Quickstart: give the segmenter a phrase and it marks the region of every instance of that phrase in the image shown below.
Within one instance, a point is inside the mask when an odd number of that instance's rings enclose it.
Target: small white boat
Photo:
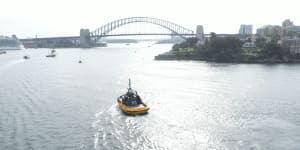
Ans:
[[[56,53],[55,49],[52,49],[51,52],[51,54],[45,56],[48,57],[56,57],[55,51]]]

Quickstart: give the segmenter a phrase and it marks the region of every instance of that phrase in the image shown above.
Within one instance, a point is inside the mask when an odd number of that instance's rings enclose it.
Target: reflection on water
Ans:
[[[122,44],[103,48],[87,49],[57,49],[57,58],[46,58],[49,49],[40,49],[16,51],[10,51],[6,54],[0,56],[0,149],[122,149],[231,149],[259,150],[264,149],[287,150],[300,149],[300,105],[299,101],[300,65],[269,65],[247,64],[223,64],[192,61],[153,61],[154,56],[170,49],[172,45],[154,45],[150,47],[145,44],[133,44],[126,46]],[[119,109],[115,99],[126,91],[129,76],[133,81],[133,86],[139,93],[143,99],[151,108],[149,114],[141,116],[126,116]],[[30,55],[30,59],[24,60],[23,55]],[[77,64],[80,57],[84,63]]]

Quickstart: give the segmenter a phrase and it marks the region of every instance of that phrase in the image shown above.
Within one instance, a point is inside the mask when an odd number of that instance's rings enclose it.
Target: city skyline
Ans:
[[[285,19],[289,19],[293,21],[295,25],[300,24],[300,19],[296,17],[299,12],[296,5],[296,0],[279,1],[275,2],[270,0],[261,1],[255,0],[250,2],[238,0],[219,1],[215,0],[209,1],[198,1],[194,0],[178,1],[165,0],[163,1],[155,0],[149,1],[133,0],[121,1],[117,0],[105,1],[90,0],[80,1],[76,1],[66,0],[62,1],[56,0],[48,1],[28,0],[26,1],[14,0],[2,2],[3,7],[0,11],[0,19],[2,22],[0,25],[0,35],[5,35],[9,36],[15,33],[19,38],[33,37],[37,35],[41,37],[58,36],[79,35],[80,28],[86,28],[93,30],[111,21],[118,19],[127,17],[140,16],[153,17],[167,20],[191,29],[195,31],[197,25],[203,25],[205,33],[213,32],[220,33],[227,33],[232,34],[237,33],[241,24],[252,24],[254,33],[258,27],[270,24],[273,25],[280,25]]]

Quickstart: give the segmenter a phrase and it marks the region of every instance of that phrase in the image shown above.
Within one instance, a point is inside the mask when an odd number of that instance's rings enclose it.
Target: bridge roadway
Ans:
[[[66,36],[64,37],[48,37],[34,38],[30,38],[20,39],[20,41],[32,41],[49,40],[79,40],[80,38],[80,36]],[[178,34],[170,34],[154,33],[148,33],[144,34],[116,34],[110,35],[112,34],[106,35],[101,36],[104,37],[108,37],[125,36],[140,36],[147,35],[168,36],[178,36]],[[220,37],[238,37],[241,35],[237,34],[218,34],[215,36]],[[185,36],[195,37],[197,35],[195,34],[182,34]],[[211,35],[209,34],[204,34],[205,37],[209,37]]]
[[[20,41],[32,41],[49,40],[79,40],[80,38],[80,36],[66,36],[64,37],[48,37],[34,38],[30,38],[20,39]],[[178,34],[160,33],[145,33],[141,34],[113,34],[103,35],[100,37],[108,37],[125,36],[143,36],[143,35],[147,36],[151,35],[156,36],[178,36]],[[194,37],[197,35],[195,34],[180,34],[186,36]],[[93,38],[92,36],[91,38]]]

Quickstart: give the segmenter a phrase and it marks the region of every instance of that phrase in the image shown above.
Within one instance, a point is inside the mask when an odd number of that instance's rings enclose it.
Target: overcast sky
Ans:
[[[0,35],[10,35],[15,34],[19,37],[33,37],[37,34],[39,36],[58,36],[79,35],[80,28],[87,28],[91,30],[95,29],[100,26],[114,20],[129,17],[139,16],[152,17],[164,19],[194,30],[198,24],[204,26],[204,33],[214,32],[219,33],[237,33],[239,28],[240,24],[253,24],[254,30],[259,27],[268,24],[280,25],[284,19],[290,18],[296,25],[300,25],[300,9],[298,0],[207,0],[0,0]]]

